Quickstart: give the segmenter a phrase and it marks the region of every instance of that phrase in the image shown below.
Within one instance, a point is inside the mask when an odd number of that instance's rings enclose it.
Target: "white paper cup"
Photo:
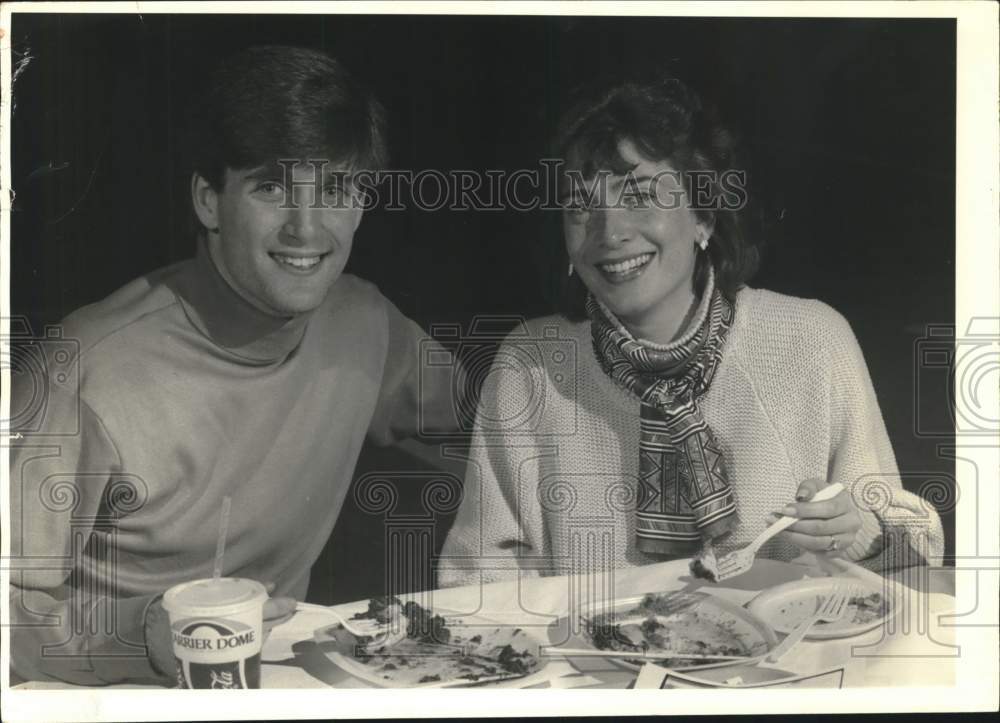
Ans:
[[[209,578],[180,584],[169,589],[164,595],[163,606],[169,616],[179,687],[184,688],[231,689],[260,688],[260,654],[262,645],[263,604],[269,598],[265,587],[257,581],[239,578]]]

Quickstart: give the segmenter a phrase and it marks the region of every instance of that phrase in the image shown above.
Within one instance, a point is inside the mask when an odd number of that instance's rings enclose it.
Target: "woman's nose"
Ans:
[[[591,220],[594,222],[591,232],[599,243],[606,245],[615,245],[631,240],[631,235],[627,211],[620,209],[606,208],[597,210]]]

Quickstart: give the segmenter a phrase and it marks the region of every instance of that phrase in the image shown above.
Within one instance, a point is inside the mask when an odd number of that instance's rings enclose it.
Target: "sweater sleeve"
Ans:
[[[831,366],[830,390],[831,442],[828,477],[830,482],[842,482],[852,495],[855,504],[861,512],[862,526],[854,542],[845,552],[847,557],[873,569],[881,570],[921,563],[940,564],[943,552],[943,533],[939,517],[928,502],[903,488],[896,461],[866,363],[859,345],[847,321],[839,314],[830,310],[832,341],[828,349]]]
[[[464,395],[466,377],[462,366],[455,359],[453,366],[442,373],[438,366],[429,366],[427,359],[438,363],[441,357],[451,354],[423,331],[420,326],[400,312],[390,301],[380,296],[386,314],[388,340],[385,361],[377,405],[369,428],[369,437],[375,444],[386,445],[426,432],[445,433],[458,429],[456,407],[460,402],[456,395]]]
[[[144,629],[145,612],[153,597],[116,598],[109,584],[86,573],[88,569],[103,562],[114,564],[113,536],[108,511],[116,506],[108,498],[120,465],[116,449],[96,414],[72,391],[51,384],[41,409],[40,428],[32,424],[31,429],[45,436],[25,435],[10,447],[12,573],[10,591],[10,655],[12,679],[62,681],[75,684],[98,685],[128,681],[165,682],[153,670],[146,656]],[[13,376],[12,408],[17,408],[22,394],[32,393]]]
[[[530,394],[543,380],[529,378],[536,371],[502,364],[505,353],[502,347],[482,387],[470,449],[461,505],[443,548],[439,565],[439,582],[443,587],[537,576],[547,570],[549,547],[536,490],[543,459],[555,451],[537,439],[525,424],[523,412],[532,401]]]

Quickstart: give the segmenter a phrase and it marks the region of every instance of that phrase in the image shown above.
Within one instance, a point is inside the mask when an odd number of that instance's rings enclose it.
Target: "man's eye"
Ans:
[[[347,189],[343,186],[339,185],[329,185],[323,188],[324,197],[328,200],[338,201],[347,198],[349,194]]]
[[[254,192],[259,195],[269,198],[279,198],[282,196],[284,189],[279,183],[272,181],[263,181],[255,187]]]

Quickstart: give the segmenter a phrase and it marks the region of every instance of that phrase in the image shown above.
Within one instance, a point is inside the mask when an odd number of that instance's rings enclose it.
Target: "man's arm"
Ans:
[[[132,480],[121,474],[118,454],[100,419],[75,392],[52,384],[47,391],[41,429],[45,436],[26,436],[11,445],[10,467],[11,497],[11,550],[15,569],[11,576],[11,666],[13,675],[24,680],[58,680],[78,684],[96,685],[132,680],[153,680],[157,678],[145,655],[143,628],[146,610],[153,597],[115,598],[114,569],[115,512],[120,500],[133,499]],[[31,390],[18,388],[16,379],[11,393],[14,398]]]
[[[426,366],[428,359],[439,359],[450,354],[422,330],[420,326],[405,316],[390,302],[382,298],[387,317],[388,345],[378,401],[369,429],[369,438],[377,444],[386,445],[426,432],[445,433],[458,430],[458,411],[469,393],[467,389],[468,379],[462,365],[454,358],[452,366]]]

